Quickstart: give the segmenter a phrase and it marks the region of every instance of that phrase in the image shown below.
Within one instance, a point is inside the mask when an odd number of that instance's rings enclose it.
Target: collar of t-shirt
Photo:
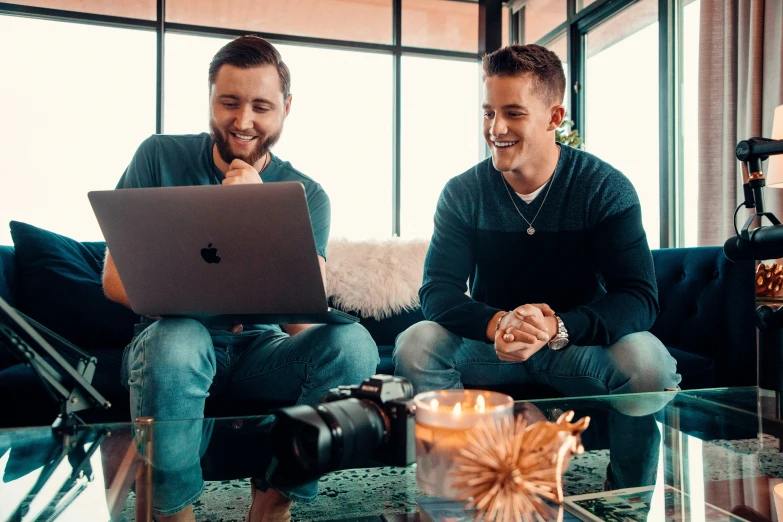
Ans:
[[[531,203],[541,192],[547,184],[546,183],[540,187],[533,192],[529,194],[522,194],[515,192],[517,196],[521,198],[525,203]]]

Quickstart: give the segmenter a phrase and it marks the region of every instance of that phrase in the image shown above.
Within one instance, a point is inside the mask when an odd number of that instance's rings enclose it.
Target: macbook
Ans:
[[[350,323],[358,321],[356,317],[328,307],[303,186],[296,181],[262,184],[226,186],[191,186],[93,191],[88,196],[134,312],[146,316],[194,318],[207,325],[313,323]]]

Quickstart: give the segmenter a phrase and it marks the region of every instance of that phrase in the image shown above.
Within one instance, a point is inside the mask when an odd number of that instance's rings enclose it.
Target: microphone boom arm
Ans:
[[[740,237],[745,240],[750,240],[748,229],[756,217],[762,218],[767,217],[773,225],[779,225],[780,221],[771,213],[765,211],[762,188],[766,185],[764,174],[761,168],[761,162],[773,155],[783,154],[783,140],[775,140],[764,138],[752,138],[738,142],[735,150],[735,155],[742,165],[743,188],[745,199],[744,205],[748,208],[755,208],[755,212],[747,220],[740,232]]]

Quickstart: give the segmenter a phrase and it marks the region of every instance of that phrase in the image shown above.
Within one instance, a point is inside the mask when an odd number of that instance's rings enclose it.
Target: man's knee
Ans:
[[[455,336],[438,323],[430,321],[421,321],[408,328],[397,337],[393,354],[393,360],[397,374],[405,376],[407,367],[424,368],[433,364],[434,354],[443,354],[442,345],[446,344]]]
[[[360,382],[374,374],[379,362],[379,354],[377,346],[369,332],[362,326],[358,324],[348,325],[322,325],[312,328],[318,328],[312,332],[321,338],[317,343],[320,347],[314,355],[317,365],[333,364],[343,380],[342,384],[355,384]]]
[[[610,392],[631,393],[658,392],[678,387],[681,377],[676,371],[676,361],[661,342],[654,336],[648,332],[640,332],[625,336],[607,348],[614,362],[614,371],[609,381]]]
[[[200,322],[190,319],[178,319],[163,319],[154,323],[141,333],[132,343],[130,357],[132,366],[142,364],[145,368],[145,373],[159,373],[170,376],[178,372],[185,372],[189,370],[204,371],[214,373],[216,364],[212,339],[207,329]]]

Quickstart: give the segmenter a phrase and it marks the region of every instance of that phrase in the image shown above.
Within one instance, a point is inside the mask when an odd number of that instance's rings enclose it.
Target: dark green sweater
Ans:
[[[657,290],[652,259],[642,224],[640,203],[631,182],[621,173],[595,156],[563,145],[548,197],[533,224],[536,231],[532,236],[526,233],[528,226],[514,207],[500,172],[494,168],[490,158],[449,181],[441,194],[434,219],[435,228],[425,262],[423,284],[419,293],[424,316],[461,336],[477,340],[486,340],[485,329],[495,313],[529,303],[548,303],[562,319],[573,345],[607,345],[630,333],[649,330],[658,314]],[[529,205],[510,190],[517,207],[530,222],[547,194],[547,185]],[[470,296],[465,295],[467,281],[470,286]]]

